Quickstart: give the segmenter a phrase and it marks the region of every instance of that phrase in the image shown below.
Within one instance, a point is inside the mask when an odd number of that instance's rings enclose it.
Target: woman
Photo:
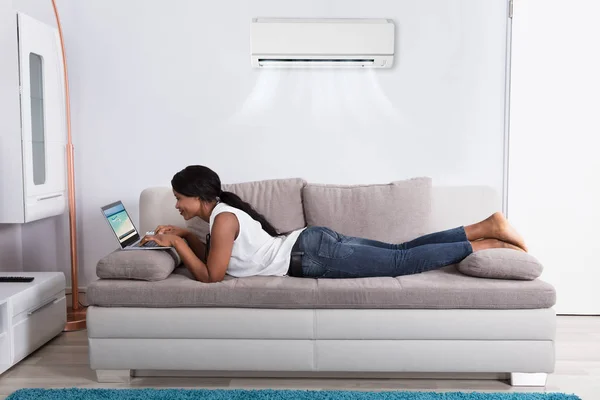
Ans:
[[[343,235],[325,227],[313,226],[296,230],[286,235],[281,234],[259,213],[233,193],[221,190],[221,183],[217,174],[205,166],[189,166],[173,176],[171,183],[177,202],[175,206],[186,221],[196,216],[209,223],[210,245],[207,258],[205,245],[196,235],[185,229],[173,226],[158,226],[154,235],[145,236],[141,242],[153,241],[162,246],[173,246],[179,254],[184,264],[198,281],[207,282],[221,282],[226,274],[238,277],[259,275],[322,278],[349,278],[408,275],[428,271],[459,262],[474,251],[493,248],[506,248],[527,252],[523,239],[509,224],[502,214],[498,212],[478,223],[426,235],[402,244],[393,244]]]

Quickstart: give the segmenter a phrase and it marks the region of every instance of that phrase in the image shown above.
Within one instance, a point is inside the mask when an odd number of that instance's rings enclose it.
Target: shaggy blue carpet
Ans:
[[[402,392],[398,391],[376,392],[348,391],[283,390],[213,390],[203,389],[195,390],[173,389],[76,389],[22,389],[10,395],[6,400],[130,400],[230,400],[581,400],[578,396],[558,393],[506,393],[454,392],[439,393],[431,392]]]

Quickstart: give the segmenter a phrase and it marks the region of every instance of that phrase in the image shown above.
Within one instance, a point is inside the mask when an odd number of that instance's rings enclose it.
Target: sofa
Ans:
[[[513,386],[544,386],[548,373],[554,372],[556,323],[554,287],[542,280],[489,279],[465,275],[453,265],[410,276],[351,279],[318,279],[281,276],[226,277],[222,282],[208,284],[195,281],[182,265],[161,280],[99,279],[87,286],[89,361],[100,382],[129,380],[132,376],[198,375],[203,376],[326,377],[456,377],[508,380]],[[330,185],[309,183],[303,179],[280,179],[224,185],[254,206],[282,233],[310,225],[325,225],[342,233],[399,243],[430,232],[474,223],[501,209],[501,196],[488,186],[434,186],[430,178],[424,177],[382,184],[366,185]],[[184,222],[175,209],[172,190],[165,186],[145,189],[140,196],[140,229],[143,233],[161,224],[185,225],[203,238],[209,227],[197,218]]]

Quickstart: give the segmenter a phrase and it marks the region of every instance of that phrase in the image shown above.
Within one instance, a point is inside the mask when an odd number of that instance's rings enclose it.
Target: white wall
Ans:
[[[367,8],[363,1],[226,1],[210,4],[194,2],[97,1],[69,2],[64,21],[69,54],[74,113],[73,126],[75,138],[83,271],[82,283],[95,278],[95,264],[101,256],[115,247],[105,222],[100,218],[99,207],[120,198],[136,216],[138,195],[143,188],[155,185],[167,186],[173,173],[191,163],[210,165],[225,182],[300,176],[315,182],[381,182],[421,175],[431,175],[438,184],[487,184],[501,192],[504,106],[505,1],[374,1]],[[326,17],[392,17],[398,26],[396,68],[371,74],[287,71],[280,73],[250,69],[249,30],[252,16]]]
[[[22,260],[23,264],[23,271],[53,271],[64,272],[68,280],[68,285],[70,285],[70,266],[68,218],[65,216],[58,216],[60,217],[48,218],[22,225],[22,232],[21,236],[22,240],[23,252]]]
[[[149,186],[168,186],[173,173],[189,164],[205,164],[220,174],[223,183],[299,176],[313,182],[374,183],[425,175],[433,177],[436,185],[487,185],[498,192],[497,210],[501,207],[504,120],[506,1],[454,0],[380,0],[367,3],[357,0],[286,2],[272,0],[204,2],[177,1],[60,0],[58,4],[61,11],[67,47],[72,98],[78,208],[81,286],[94,279],[97,260],[116,245],[99,211],[100,206],[121,198],[137,221],[139,192]],[[358,71],[256,71],[250,67],[249,31],[251,18],[260,16],[303,17],[382,17],[394,19],[397,28],[396,63],[394,69],[374,72]],[[65,227],[64,222],[39,224],[22,237],[41,238]],[[50,259],[47,268],[62,268],[68,276],[69,265],[50,265],[69,259],[66,252]],[[28,256],[36,266],[39,259]],[[18,1],[30,7],[32,1]]]
[[[531,252],[546,266],[542,278],[553,284],[557,291],[557,313],[600,314],[600,263],[597,256],[600,250],[598,227],[600,223],[600,121],[597,116],[600,109],[600,54],[598,50],[600,2],[577,0],[566,2],[555,0],[515,0],[513,35],[509,192],[508,211],[509,218],[527,238]]]
[[[22,269],[21,225],[12,225],[0,224],[0,271],[18,272],[23,270]]]

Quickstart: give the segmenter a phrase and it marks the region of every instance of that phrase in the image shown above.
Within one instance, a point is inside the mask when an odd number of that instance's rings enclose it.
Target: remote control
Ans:
[[[15,283],[18,282],[32,282],[34,279],[34,277],[25,277],[5,276],[0,276],[0,283],[5,282]]]

